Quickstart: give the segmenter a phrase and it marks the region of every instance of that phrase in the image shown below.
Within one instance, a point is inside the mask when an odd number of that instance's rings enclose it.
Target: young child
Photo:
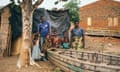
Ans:
[[[40,57],[41,52],[39,46],[39,35],[37,33],[34,38],[33,44],[34,44],[32,52],[32,57],[34,60],[38,60],[41,59],[41,55]]]
[[[67,38],[65,38],[63,44],[62,42],[62,47],[65,49],[69,49],[70,43],[69,44],[69,39]]]
[[[47,35],[45,42],[45,44],[47,48],[51,48],[52,44],[51,37],[50,35]]]
[[[53,44],[52,42],[54,48],[55,46],[57,48],[58,47],[60,43],[60,39],[57,32],[54,32],[54,37],[53,35],[54,39],[53,37]]]
[[[44,56],[43,60],[48,60],[47,49],[51,47],[51,39],[50,35],[47,35],[45,42],[43,45],[43,52]]]
[[[63,36],[62,45],[61,43],[62,48],[67,49],[71,46],[70,45],[68,37],[68,32],[66,31],[63,32]]]

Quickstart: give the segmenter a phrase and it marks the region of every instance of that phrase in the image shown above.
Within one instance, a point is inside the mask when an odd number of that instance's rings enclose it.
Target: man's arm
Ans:
[[[70,47],[72,47],[72,41],[73,33],[73,29],[71,30],[70,41]]]
[[[48,31],[50,35],[50,29],[51,27],[49,21],[48,24]]]
[[[37,32],[39,35],[40,37],[40,24],[38,24],[37,31]]]
[[[83,49],[85,45],[85,39],[84,30],[82,28],[82,37]]]
[[[71,33],[70,40],[72,40],[73,33],[73,29],[72,28]]]
[[[39,33],[39,25],[38,23],[37,30]]]

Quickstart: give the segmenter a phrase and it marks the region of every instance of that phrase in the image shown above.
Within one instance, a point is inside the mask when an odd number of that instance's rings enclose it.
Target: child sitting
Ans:
[[[45,42],[45,44],[47,48],[51,48],[52,44],[51,37],[50,35],[47,35]]]
[[[53,39],[52,40],[53,42],[52,43],[53,47],[57,47],[56,48],[58,47],[60,43],[60,39],[57,32],[54,32]]]
[[[45,42],[43,45],[43,52],[44,56],[43,60],[48,60],[47,49],[51,47],[51,39],[50,35],[47,35]]]
[[[69,44],[69,39],[67,38],[65,38],[63,44],[62,42],[62,47],[65,49],[69,49],[70,43]]]

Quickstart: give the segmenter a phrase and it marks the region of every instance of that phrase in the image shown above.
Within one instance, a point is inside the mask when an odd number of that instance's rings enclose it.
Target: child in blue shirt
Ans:
[[[68,38],[65,38],[63,44],[62,42],[62,47],[65,49],[69,49],[70,45],[69,40]]]

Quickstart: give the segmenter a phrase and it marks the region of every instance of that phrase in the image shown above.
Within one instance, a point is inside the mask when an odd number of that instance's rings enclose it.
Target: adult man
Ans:
[[[50,25],[46,20],[44,16],[41,16],[40,19],[41,21],[39,25],[38,26],[38,30],[40,34],[40,46],[42,52],[43,50],[43,44],[45,40],[45,39],[48,34],[50,30]]]
[[[78,50],[78,49],[83,48],[84,48],[84,33],[82,28],[80,27],[79,26],[79,22],[75,22],[75,27],[72,29],[71,34],[72,43],[72,47]]]

